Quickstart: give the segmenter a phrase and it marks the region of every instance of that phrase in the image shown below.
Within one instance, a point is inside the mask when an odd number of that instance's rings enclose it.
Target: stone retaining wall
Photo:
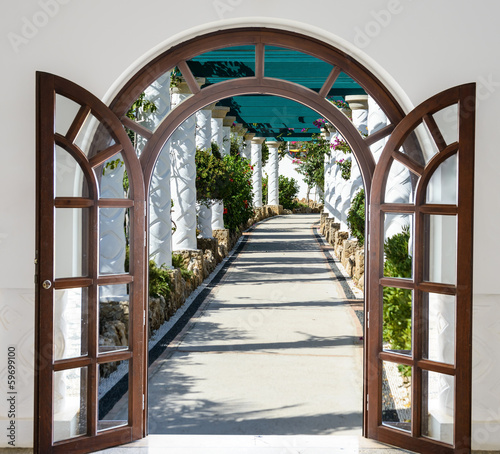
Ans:
[[[364,246],[359,245],[357,239],[349,239],[349,232],[339,230],[342,225],[333,218],[329,218],[327,213],[321,213],[320,224],[320,232],[325,238],[325,239],[333,248],[335,255],[341,262],[348,275],[353,278],[355,285],[364,291]]]

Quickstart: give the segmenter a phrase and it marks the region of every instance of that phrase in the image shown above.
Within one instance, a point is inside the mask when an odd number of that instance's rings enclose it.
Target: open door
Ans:
[[[372,186],[369,216],[369,254],[370,258],[368,324],[368,437],[423,453],[469,453],[471,445],[471,364],[472,324],[472,255],[475,97],[475,84],[467,84],[447,90],[422,103],[404,118],[393,131],[376,167]],[[405,182],[406,191],[390,191],[391,183],[397,178]]]
[[[37,249],[36,302],[35,451],[39,453],[89,452],[141,438],[143,434],[145,341],[145,198],[142,171],[126,131],[116,116],[94,96],[77,85],[51,74],[37,73]],[[120,377],[114,387],[113,377]]]

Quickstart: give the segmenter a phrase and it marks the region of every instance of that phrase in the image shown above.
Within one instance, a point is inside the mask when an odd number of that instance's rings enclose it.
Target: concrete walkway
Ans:
[[[106,454],[153,454],[168,452],[172,454],[392,454],[406,452],[361,437],[362,417],[362,355],[361,326],[349,305],[312,232],[311,225],[319,220],[319,215],[294,215],[273,218],[258,225],[249,235],[248,242],[196,314],[158,359],[151,365],[149,375],[149,436],[137,442],[101,451]],[[112,411],[118,419],[126,418],[126,404],[121,411],[119,403]]]
[[[149,376],[149,430],[151,434],[190,434],[263,435],[316,434],[362,435],[362,351],[360,326],[351,309],[343,303],[345,296],[329,267],[310,226],[319,219],[319,215],[294,215],[274,218],[262,223],[253,230],[246,246],[233,263],[222,281],[211,293],[197,314],[151,368]]]

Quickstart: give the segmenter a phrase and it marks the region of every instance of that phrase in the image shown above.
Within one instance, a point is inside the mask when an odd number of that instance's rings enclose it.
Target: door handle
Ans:
[[[43,280],[42,287],[47,290],[51,288],[52,284],[53,283],[49,280],[45,280],[44,282]]]

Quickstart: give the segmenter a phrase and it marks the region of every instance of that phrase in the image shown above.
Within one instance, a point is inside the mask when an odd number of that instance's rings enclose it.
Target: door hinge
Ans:
[[[143,314],[143,326],[147,325],[146,324],[146,312],[144,309]]]
[[[366,411],[368,411],[369,405],[369,396],[367,393],[366,398]]]
[[[370,321],[369,311],[368,310],[366,314],[367,316],[367,329],[369,329]]]
[[[143,393],[142,398],[142,408],[144,411],[145,407],[145,396]]]

